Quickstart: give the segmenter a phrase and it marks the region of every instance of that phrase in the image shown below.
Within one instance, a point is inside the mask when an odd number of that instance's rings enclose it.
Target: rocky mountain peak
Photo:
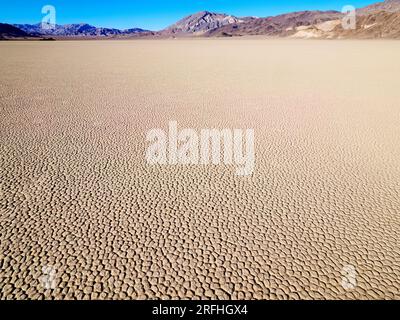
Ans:
[[[180,34],[184,33],[193,34],[202,34],[214,29],[230,24],[244,22],[240,19],[231,15],[222,14],[218,13],[214,13],[207,11],[202,11],[197,13],[190,15],[182,19],[173,25],[163,31],[163,33],[172,34]]]

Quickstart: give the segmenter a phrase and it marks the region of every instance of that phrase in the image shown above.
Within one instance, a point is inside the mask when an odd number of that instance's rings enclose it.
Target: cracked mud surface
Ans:
[[[44,43],[34,42],[0,43],[0,299],[145,299],[149,298],[298,299],[363,299],[400,298],[400,91],[398,86],[400,71],[400,42],[372,41],[181,40],[177,41],[64,42]],[[256,136],[256,168],[252,177],[235,177],[235,166],[150,166],[145,163],[146,131],[155,128],[167,128],[169,120],[176,120],[181,128],[254,128]],[[355,286],[343,288],[343,268],[349,265],[356,269]]]

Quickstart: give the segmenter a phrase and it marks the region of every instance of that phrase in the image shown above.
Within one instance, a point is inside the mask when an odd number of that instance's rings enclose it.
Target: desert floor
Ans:
[[[9,42],[0,43],[0,298],[129,299],[161,298],[348,299],[400,298],[400,41],[324,41],[241,39],[209,40]],[[256,137],[256,167],[252,177],[237,177],[234,166],[202,165],[150,166],[145,162],[146,132],[154,128],[166,128],[170,120],[176,120],[181,128],[254,128]]]

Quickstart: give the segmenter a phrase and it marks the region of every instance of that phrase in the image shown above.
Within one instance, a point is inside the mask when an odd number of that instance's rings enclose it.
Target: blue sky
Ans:
[[[238,16],[257,16],[262,17],[294,11],[309,10],[328,10],[332,9],[340,11],[343,6],[349,4],[360,7],[383,0],[260,0],[140,0],[43,0],[1,0],[0,5],[0,22],[7,23],[36,23],[41,21],[42,17],[41,8],[45,5],[52,5],[56,8],[57,24],[77,23],[84,22],[100,27],[128,28],[137,27],[153,30],[159,30],[171,24],[189,14],[204,10],[230,14]]]

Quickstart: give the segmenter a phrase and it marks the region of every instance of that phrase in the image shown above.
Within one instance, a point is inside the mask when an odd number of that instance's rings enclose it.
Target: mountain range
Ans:
[[[164,38],[187,37],[226,37],[254,35],[276,37],[311,38],[339,39],[344,38],[389,38],[400,39],[400,0],[388,0],[357,9],[357,17],[356,30],[345,30],[342,26],[343,13],[336,11],[303,11],[262,18],[254,17],[236,17],[231,15],[204,11],[185,17],[174,24],[161,31],[151,31],[138,28],[123,30],[108,28],[99,28],[83,23],[79,24],[57,25],[53,28],[42,28],[42,24],[18,24],[14,25],[0,24],[0,39],[29,38],[83,39],[94,39],[150,37]]]
[[[12,25],[0,23],[0,40],[6,39],[19,38],[29,38],[30,36],[29,34],[18,28]]]
[[[37,36],[71,37],[105,37],[124,36],[128,36],[133,34],[146,33],[150,33],[150,31],[138,28],[134,28],[125,30],[121,30],[112,28],[100,28],[84,23],[77,24],[57,25],[53,27],[49,25],[43,28],[41,23],[32,25],[28,24],[19,24],[13,25],[16,27],[29,34]]]

